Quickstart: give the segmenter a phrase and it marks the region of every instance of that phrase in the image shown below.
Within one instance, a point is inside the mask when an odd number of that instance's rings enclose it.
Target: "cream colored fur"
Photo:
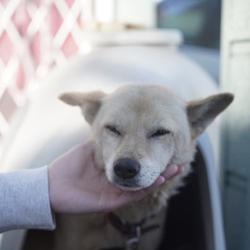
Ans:
[[[95,146],[95,158],[98,165],[104,171],[109,181],[120,188],[132,191],[150,186],[169,164],[183,165],[182,173],[168,181],[160,188],[142,200],[115,211],[120,218],[129,222],[136,222],[153,214],[158,215],[148,223],[152,224],[154,220],[163,225],[166,206],[169,197],[174,194],[182,183],[182,179],[190,172],[190,165],[195,153],[195,138],[212,122],[214,118],[230,104],[233,98],[231,94],[220,94],[201,100],[190,103],[186,103],[163,86],[130,86],[123,87],[108,95],[99,91],[88,93],[64,93],[60,98],[65,102],[71,105],[76,105],[80,107],[85,118],[92,126],[92,139]],[[75,216],[67,215],[58,216],[58,226],[56,246],[56,250],[98,250],[104,247],[123,246],[125,240],[108,222],[104,214]],[[129,187],[125,186],[114,177],[114,164],[117,159],[126,157],[136,159],[141,165],[140,171]],[[161,237],[162,228],[142,237],[139,249],[148,250],[156,249]],[[165,135],[154,137],[150,136],[159,128],[163,128],[169,132]],[[106,125],[114,127],[118,130],[120,135],[109,130]]]

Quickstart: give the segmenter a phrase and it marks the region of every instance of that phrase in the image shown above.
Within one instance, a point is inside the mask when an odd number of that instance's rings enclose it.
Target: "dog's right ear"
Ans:
[[[187,106],[187,113],[189,121],[191,128],[192,138],[194,139],[205,130],[206,127],[214,120],[217,115],[223,111],[230,105],[234,98],[234,96],[230,93],[223,93],[219,94],[213,95],[204,99],[189,102]]]
[[[94,121],[96,114],[97,114],[100,107],[103,99],[106,95],[104,92],[100,91],[95,91],[91,92],[84,92],[86,93],[78,92],[70,92],[64,93],[59,96],[59,99],[68,104],[71,105],[80,107],[85,118],[88,123],[90,124]]]

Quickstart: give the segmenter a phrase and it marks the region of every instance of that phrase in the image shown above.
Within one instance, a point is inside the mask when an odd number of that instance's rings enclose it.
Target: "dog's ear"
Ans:
[[[59,99],[68,104],[71,105],[80,107],[85,118],[88,123],[90,124],[94,121],[96,114],[97,114],[100,107],[103,99],[106,95],[104,92],[100,91],[95,91],[91,92],[84,92],[86,93],[78,92],[70,92],[64,93],[59,96]]]
[[[228,93],[224,93],[220,94],[214,95],[204,99],[195,101],[192,101],[187,104],[187,112],[189,123],[191,127],[191,132],[193,140],[194,139],[203,132],[208,125],[214,120],[217,115],[227,108],[234,98],[232,94]]]

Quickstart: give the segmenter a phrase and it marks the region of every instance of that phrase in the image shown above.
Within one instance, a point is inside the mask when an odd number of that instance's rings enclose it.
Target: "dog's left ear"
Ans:
[[[192,138],[194,139],[203,132],[208,125],[214,120],[216,116],[227,108],[232,101],[233,101],[234,97],[232,94],[228,93],[224,93],[220,94],[214,95],[204,99],[195,101],[192,101],[187,104],[187,113],[191,130]]]
[[[99,109],[101,107],[102,101],[106,95],[104,92],[100,91],[94,91],[92,92],[84,92],[86,93],[78,92],[70,92],[64,93],[59,96],[59,99],[68,104],[71,105],[80,107],[84,116],[86,120],[89,124],[92,124]]]

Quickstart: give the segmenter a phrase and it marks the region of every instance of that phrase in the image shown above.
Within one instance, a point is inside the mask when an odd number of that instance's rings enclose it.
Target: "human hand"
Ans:
[[[86,144],[76,146],[52,162],[49,167],[49,192],[52,209],[57,212],[74,213],[82,213],[108,211],[112,210],[133,201],[139,200],[163,184],[167,180],[175,176],[181,171],[180,167],[173,165],[168,167],[166,171],[161,174],[152,186],[138,191],[124,191],[109,183],[104,172],[97,168],[94,162],[93,155],[93,146],[90,142]]]

